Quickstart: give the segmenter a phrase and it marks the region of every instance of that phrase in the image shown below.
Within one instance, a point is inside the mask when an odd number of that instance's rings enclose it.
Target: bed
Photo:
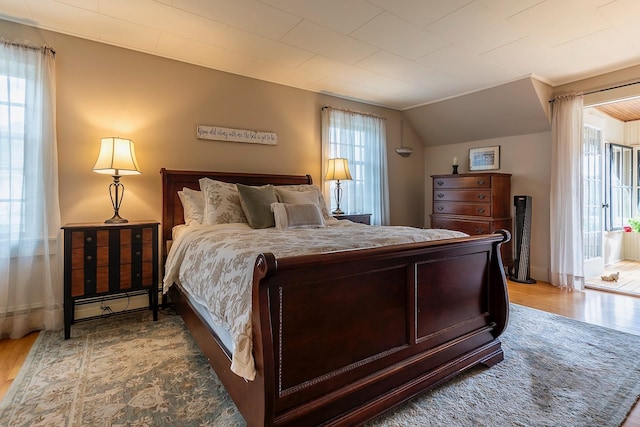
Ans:
[[[221,333],[208,321],[202,311],[179,285],[167,287],[169,297],[249,426],[357,425],[373,419],[384,412],[478,364],[492,366],[504,359],[499,337],[507,325],[509,304],[504,271],[500,255],[500,245],[510,240],[509,232],[501,231],[492,235],[473,236],[276,258],[272,253],[259,253],[252,263],[250,306],[251,354],[256,374],[250,381],[232,370],[232,352]],[[206,177],[221,182],[258,186],[311,185],[311,176],[162,170],[163,208],[162,228],[163,254],[166,261],[175,226],[184,223],[184,210],[178,194],[184,188],[199,189],[199,179]]]

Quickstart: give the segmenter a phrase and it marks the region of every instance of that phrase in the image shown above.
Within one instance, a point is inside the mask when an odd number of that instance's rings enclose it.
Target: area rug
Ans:
[[[41,332],[18,376],[0,406],[0,426],[241,426],[245,423],[178,316],[163,312],[158,322],[152,322],[147,311],[73,325],[71,340],[63,340],[61,332]],[[391,426],[619,426],[640,394],[640,337],[592,325],[512,304],[509,325],[502,337],[506,360],[491,368],[477,367],[433,390],[426,392],[369,423],[370,427]]]

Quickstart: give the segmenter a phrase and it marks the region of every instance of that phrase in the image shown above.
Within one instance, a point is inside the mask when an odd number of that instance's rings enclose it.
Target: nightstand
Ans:
[[[370,222],[371,214],[357,214],[353,213],[355,214],[332,214],[333,217],[339,220],[349,220],[353,222],[360,223],[368,225],[370,225]]]
[[[158,221],[133,221],[128,223],[118,224],[90,223],[68,224],[62,227],[64,234],[64,339],[70,338],[70,327],[74,322],[76,301],[94,299],[109,295],[148,291],[149,297],[149,307],[153,312],[153,321],[158,319],[158,281],[159,277],[158,238]]]

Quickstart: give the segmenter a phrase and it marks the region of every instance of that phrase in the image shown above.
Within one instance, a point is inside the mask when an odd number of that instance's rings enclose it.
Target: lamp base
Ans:
[[[340,208],[335,209],[337,210],[332,211],[332,214],[339,215],[340,215],[344,214],[344,210],[343,212]]]
[[[105,223],[108,224],[115,224],[128,223],[128,220],[120,217],[119,214],[116,213],[112,218],[105,220]]]

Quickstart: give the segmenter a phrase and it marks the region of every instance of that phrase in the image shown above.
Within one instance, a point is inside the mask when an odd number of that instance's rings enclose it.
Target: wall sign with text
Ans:
[[[215,126],[197,125],[197,139],[237,142],[271,145],[277,145],[277,133],[269,132],[247,130],[235,129]]]

